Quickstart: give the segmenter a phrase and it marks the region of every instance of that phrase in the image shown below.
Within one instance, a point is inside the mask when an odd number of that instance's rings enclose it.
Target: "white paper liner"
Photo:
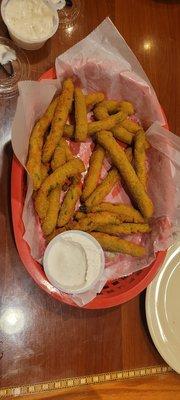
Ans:
[[[106,268],[102,278],[91,291],[81,294],[72,296],[76,304],[83,306],[94,298],[102,289],[107,280],[120,278],[148,266],[155,258],[155,251],[166,249],[173,242],[174,234],[178,234],[180,211],[178,206],[179,190],[180,138],[161,127],[165,122],[164,116],[153,89],[142,68],[136,58],[108,17],[88,36],[56,59],[56,71],[59,79],[37,82],[19,82],[19,97],[12,129],[12,143],[14,152],[21,163],[25,167],[28,149],[29,137],[34,123],[43,113],[49,104],[57,89],[60,89],[62,80],[68,76],[73,76],[75,84],[81,84],[85,92],[98,91],[103,91],[109,98],[130,100],[134,104],[137,116],[142,123],[144,128],[149,128],[147,134],[152,147],[148,152],[149,170],[149,192],[154,204],[155,211],[152,223],[152,230],[151,234],[126,235],[126,238],[138,243],[145,245],[148,250],[148,256],[138,259],[127,255],[106,253]],[[38,260],[42,259],[44,248],[44,242],[39,224],[33,208],[31,182],[28,187],[22,218],[25,226],[25,233],[24,238],[30,247],[32,257]],[[80,155],[87,167],[91,151],[92,145],[90,140],[84,144],[72,143],[71,145],[76,154]],[[118,184],[107,197],[107,201],[130,203],[130,200],[122,187]],[[106,173],[108,160],[106,160],[103,168],[102,175]]]

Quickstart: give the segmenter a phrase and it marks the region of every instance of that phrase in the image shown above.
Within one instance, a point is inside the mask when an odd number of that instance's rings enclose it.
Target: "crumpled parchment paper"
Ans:
[[[34,123],[44,112],[57,90],[61,89],[61,83],[64,78],[72,75],[75,84],[82,86],[85,93],[96,91],[103,91],[108,98],[129,100],[134,104],[137,118],[141,121],[142,125],[147,132],[147,137],[152,146],[148,151],[149,182],[148,190],[153,201],[155,210],[152,225],[152,232],[148,234],[125,235],[127,239],[145,245],[148,251],[147,256],[139,259],[127,255],[106,253],[106,267],[103,275],[99,282],[90,291],[80,295],[72,296],[74,301],[81,306],[92,300],[102,289],[106,281],[128,275],[151,264],[156,257],[155,252],[166,249],[178,235],[179,231],[180,211],[178,203],[180,187],[180,138],[162,127],[166,122],[155,93],[147,77],[135,56],[110,20],[106,18],[91,34],[56,59],[55,65],[58,79],[38,82],[25,81],[19,83],[19,97],[12,129],[12,143],[15,154],[24,167],[27,159],[29,138]],[[37,217],[34,211],[32,196],[32,186],[29,179],[28,187],[22,216],[25,228],[24,238],[29,245],[32,257],[38,260],[42,260],[45,245]],[[79,155],[87,167],[91,152],[92,144],[90,139],[87,143],[77,144],[72,144],[72,148],[75,154]],[[121,202],[130,204],[130,200],[119,182],[105,200],[113,202]],[[105,160],[101,178],[106,173],[109,160]]]

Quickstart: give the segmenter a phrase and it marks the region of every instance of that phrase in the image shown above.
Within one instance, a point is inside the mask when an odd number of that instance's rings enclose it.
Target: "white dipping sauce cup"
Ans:
[[[12,30],[11,26],[7,23],[5,15],[5,10],[7,3],[12,0],[2,0],[1,7],[1,12],[2,18],[8,29],[9,33],[10,36],[15,43],[20,47],[26,50],[35,50],[39,49],[44,45],[46,41],[54,35],[58,28],[59,23],[59,19],[57,11],[54,5],[48,0],[43,0],[45,4],[47,4],[50,9],[54,11],[53,25],[53,29],[51,33],[43,38],[34,40],[28,39],[30,40],[26,40],[19,36]]]
[[[45,273],[50,283],[55,287],[61,291],[70,294],[78,294],[83,293],[93,288],[94,286],[102,276],[104,270],[105,262],[104,253],[102,248],[96,239],[89,234],[85,232],[78,230],[69,230],[71,231],[66,231],[58,235],[50,241],[45,251],[43,259],[43,264]],[[79,288],[67,288],[61,285],[61,283],[56,281],[56,280],[51,273],[51,269],[49,261],[49,257],[51,256],[51,249],[55,244],[59,243],[59,246],[63,245],[64,240],[67,239],[76,241],[78,244],[78,238],[87,238],[87,244],[88,242],[91,249],[92,247],[92,251],[99,253],[99,262],[95,269],[94,274],[94,278],[90,282],[86,282],[84,285]],[[81,245],[80,241],[79,242]]]

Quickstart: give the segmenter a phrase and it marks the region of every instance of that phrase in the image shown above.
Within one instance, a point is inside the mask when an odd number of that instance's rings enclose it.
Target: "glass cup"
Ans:
[[[65,28],[73,25],[79,15],[81,7],[81,0],[60,0],[62,1],[58,1],[56,6],[59,11],[58,10],[59,19],[59,23]],[[52,0],[55,1],[57,0]]]

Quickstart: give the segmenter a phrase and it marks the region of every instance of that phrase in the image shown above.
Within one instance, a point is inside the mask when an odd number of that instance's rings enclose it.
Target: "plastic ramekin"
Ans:
[[[45,273],[50,283],[62,292],[70,294],[78,294],[86,292],[93,288],[98,281],[101,277],[103,273],[104,269],[105,263],[104,253],[102,248],[96,239],[89,234],[85,232],[78,230],[69,230],[71,231],[66,231],[58,235],[50,241],[45,251],[43,259],[43,264]],[[98,252],[100,256],[100,262],[98,266],[97,264],[97,273],[94,278],[95,279],[88,284],[89,285],[86,284],[82,287],[74,289],[66,288],[54,279],[50,273],[50,271],[48,261],[49,254],[52,247],[55,243],[59,242],[59,245],[63,244],[62,243],[62,239],[70,238],[70,237],[77,241],[78,243],[78,238],[79,236],[83,236],[90,241],[91,245],[93,245],[94,249],[94,250]]]
[[[10,36],[15,43],[20,47],[26,50],[37,50],[41,48],[49,38],[50,38],[54,35],[58,28],[59,23],[59,19],[57,11],[55,7],[50,0],[42,0],[53,10],[54,14],[53,22],[54,26],[53,30],[50,35],[48,35],[42,39],[32,40],[26,40],[19,36],[12,30],[10,25],[7,23],[5,15],[5,10],[7,3],[12,0],[2,0],[1,7],[1,12],[2,18],[8,29],[9,33]]]

